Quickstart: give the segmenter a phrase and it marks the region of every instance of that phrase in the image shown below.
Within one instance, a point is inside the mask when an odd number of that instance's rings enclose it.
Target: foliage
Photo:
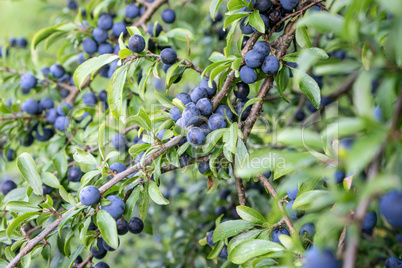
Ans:
[[[387,258],[401,255],[401,175],[402,56],[400,47],[402,20],[401,5],[396,1],[355,0],[345,1],[302,0],[293,10],[284,10],[287,1],[247,1],[243,0],[181,1],[165,0],[143,1],[133,4],[120,0],[70,1],[65,7],[54,12],[56,17],[49,26],[36,32],[30,40],[11,38],[0,47],[1,84],[0,121],[0,165],[3,175],[0,198],[2,212],[0,226],[1,267],[84,267],[103,258],[110,266],[170,267],[316,267],[312,262],[325,254],[328,266],[339,267],[338,259],[347,267],[382,267]],[[93,206],[84,206],[82,190],[92,184],[99,192]],[[126,234],[121,234],[119,224],[127,220]],[[19,175],[7,177],[16,168]],[[265,9],[257,3],[273,4]],[[101,254],[105,243],[109,254]],[[48,59],[42,53],[55,54]]]

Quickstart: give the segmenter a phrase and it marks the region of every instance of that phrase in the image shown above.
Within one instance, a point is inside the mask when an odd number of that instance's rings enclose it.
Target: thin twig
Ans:
[[[92,259],[94,256],[91,252],[84,261],[78,265],[78,268],[83,268],[89,263],[91,263]]]
[[[288,15],[283,18],[272,27],[269,33],[269,38],[275,32],[276,28],[290,18],[291,18],[295,16],[313,6],[325,0],[318,0],[318,1],[311,3],[304,7],[299,10],[296,11]]]
[[[258,180],[260,180],[260,181],[268,191],[272,197],[276,200],[277,200],[278,196],[274,188],[269,181],[264,175],[257,175]],[[287,216],[283,206],[281,202],[278,201],[278,204],[279,208],[283,215],[283,220],[284,222],[288,228],[291,234],[296,234],[296,232],[292,223],[288,217]]]
[[[232,166],[235,180],[235,184],[237,191],[238,195],[239,203],[241,206],[246,206],[246,195],[244,186],[241,178],[236,175],[235,170],[235,156],[233,153],[232,158],[233,156],[233,161]]]
[[[360,237],[361,227],[361,223],[363,220],[370,203],[371,197],[372,196],[368,196],[361,199],[359,203],[357,208],[353,216],[353,220],[356,228],[357,226],[358,233],[351,236],[348,240],[347,246],[345,252],[343,267],[348,268],[354,268],[356,263],[356,258]],[[383,142],[382,145],[373,158],[373,160],[370,166],[367,180],[367,184],[373,181],[380,169],[382,155],[383,155],[388,139]],[[396,106],[394,116],[391,123],[391,127],[390,134],[397,129],[398,121],[402,112],[402,91],[397,99]]]
[[[156,0],[151,4],[147,5],[147,8],[145,12],[133,25],[134,26],[139,27],[143,27],[144,30],[146,30],[146,24],[147,22],[158,9],[159,7],[168,2],[168,0]]]

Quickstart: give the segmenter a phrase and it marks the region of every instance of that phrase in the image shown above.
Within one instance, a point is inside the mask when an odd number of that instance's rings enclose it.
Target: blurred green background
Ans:
[[[219,182],[218,190],[206,196],[207,179],[189,168],[188,169],[161,175],[161,190],[171,203],[167,206],[150,205],[144,232],[140,235],[128,234],[120,237],[120,247],[114,252],[107,255],[102,261],[106,262],[112,267],[169,267],[221,267],[223,260],[219,259],[216,264],[211,260],[206,259],[211,249],[209,246],[203,246],[199,244],[199,240],[205,238],[206,232],[213,230],[216,217],[214,210],[220,206],[227,208],[224,218],[230,218],[237,203],[236,190],[232,180]],[[30,42],[35,33],[58,22],[60,19],[73,20],[76,14],[66,8],[66,0],[0,0],[0,45],[6,44],[9,37],[26,37]],[[195,1],[186,5],[186,12],[180,12],[182,1],[172,2],[177,11],[179,26],[190,29],[196,36],[197,42],[192,42],[192,57],[195,63],[203,68],[207,66],[209,56],[213,50],[222,51],[225,43],[209,37],[203,33],[211,28],[211,21],[208,15],[200,15],[200,10],[207,14],[209,2]],[[54,63],[59,45],[54,45],[46,51],[42,45],[39,49],[39,63],[32,66],[30,50],[14,50],[9,57],[9,66],[14,69],[25,70],[34,69],[38,74],[40,67]],[[250,182],[249,188],[250,200],[262,213],[268,213],[270,209],[265,205],[268,201],[268,196],[264,194],[263,189]],[[201,79],[198,73],[190,70],[186,73],[180,86],[174,85],[170,90],[170,98],[180,92],[195,87]],[[53,236],[50,241],[59,246],[44,250],[41,257],[34,259],[30,267],[39,268],[48,266],[46,259],[48,250],[62,252],[64,242],[66,238],[64,231],[61,236]],[[18,88],[19,80],[15,79],[15,91],[5,86],[2,98],[9,98],[21,100],[32,96],[20,95]],[[158,80],[149,83],[145,107],[150,108],[151,104],[156,102],[153,92],[153,86],[163,91]],[[4,175],[19,178],[19,174],[15,162],[7,163]],[[50,267],[60,267],[65,261],[65,257],[61,254],[55,254],[50,263]],[[104,78],[99,78],[93,83],[95,91],[99,91],[105,87],[108,81]],[[13,147],[18,148],[18,153],[40,151],[37,147],[25,148],[19,147],[16,140]],[[181,49],[182,57],[186,57],[187,43],[175,41],[175,45]],[[78,239],[72,239],[69,243],[72,253],[79,245]],[[229,189],[230,193],[228,197],[221,199],[218,192],[223,189]],[[87,257],[88,252],[80,254],[83,258]],[[159,18],[160,14],[155,14],[155,19]],[[73,71],[74,66],[70,66],[69,71]],[[162,78],[164,80],[164,75],[161,69]],[[38,96],[44,92],[37,92]],[[94,263],[101,261],[94,259]]]
[[[12,36],[24,36],[31,38],[35,32],[45,27],[48,27],[50,22],[52,22],[56,17],[58,13],[54,11],[59,11],[61,7],[65,8],[65,0],[53,0],[49,1],[37,0],[2,0],[0,3],[0,35],[2,39],[7,39]]]

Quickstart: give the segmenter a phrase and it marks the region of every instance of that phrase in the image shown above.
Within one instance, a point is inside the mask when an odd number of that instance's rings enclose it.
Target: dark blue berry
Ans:
[[[98,48],[98,52],[100,55],[107,54],[111,54],[115,51],[114,50],[113,46],[109,43],[102,43],[100,44],[99,44]]]
[[[91,54],[95,53],[98,49],[98,45],[97,44],[92,38],[89,37],[85,39],[83,43],[83,48],[86,53]]]
[[[259,41],[254,45],[253,50],[254,50],[264,55],[264,57],[268,56],[270,53],[271,52],[269,43],[265,41]]]
[[[49,109],[54,107],[54,103],[52,99],[48,97],[46,97],[40,100],[40,106],[44,109]]]
[[[132,36],[131,36],[128,42],[129,48],[132,52],[137,53],[138,53],[142,52],[145,48],[145,41],[143,37],[140,35],[136,34]]]
[[[94,205],[98,203],[100,199],[100,193],[98,188],[94,186],[86,186],[81,190],[79,194],[79,198],[80,202],[86,206],[90,206]]]
[[[184,104],[182,105],[185,105],[191,102],[192,101],[190,96],[188,95],[190,94],[184,93],[180,93],[175,97],[178,99]]]
[[[270,55],[265,58],[261,67],[264,73],[268,74],[272,74],[276,73],[279,69],[279,63],[278,59],[274,56]]]
[[[93,37],[98,43],[102,43],[106,41],[108,38],[108,32],[105,30],[99,28],[95,28],[93,31]]]
[[[89,92],[83,95],[83,101],[85,105],[91,107],[96,105],[97,101],[96,95],[94,93],[90,92]]]
[[[97,26],[101,29],[107,31],[111,29],[112,29],[113,25],[113,19],[110,15],[106,14],[102,14],[98,19],[97,22]]]
[[[125,210],[125,204],[121,198],[117,196],[113,195],[109,196],[106,199],[110,200],[112,202],[108,205],[104,206],[103,205],[101,209],[104,210],[109,213],[112,217],[116,219],[121,217],[123,214]]]
[[[192,107],[188,107],[185,109],[184,110],[182,114],[182,118],[184,118],[185,124],[185,126],[195,125],[196,124],[200,121],[201,117],[200,111],[194,106]]]
[[[287,10],[292,10],[299,4],[299,0],[280,0],[280,2],[283,8]]]
[[[163,30],[162,26],[158,23],[157,22],[155,26],[155,23],[151,23],[148,27],[148,33],[152,36],[158,37],[162,31]]]
[[[82,172],[80,168],[78,167],[72,167],[68,170],[67,175],[67,179],[72,182],[79,182],[82,176]]]
[[[112,28],[112,32],[114,36],[119,37],[122,33],[123,35],[123,37],[127,35],[128,32],[126,27],[127,27],[125,23],[123,22],[116,22],[113,26]]]
[[[27,74],[22,75],[20,79],[20,83],[22,88],[26,90],[29,90],[33,88],[37,85],[37,80],[34,75],[30,73],[25,73]]]
[[[191,146],[199,146],[204,144],[205,142],[205,134],[203,130],[201,128],[197,127],[192,127],[187,133],[187,139]]]
[[[64,103],[59,104],[58,108],[57,106],[57,111],[58,115],[63,116],[67,115],[68,113],[72,108],[72,106],[68,103],[62,102]]]
[[[163,10],[161,15],[164,22],[169,24],[174,22],[176,18],[176,14],[175,14],[174,10],[170,9],[166,9],[164,10]]]
[[[207,98],[203,98],[199,100],[198,100],[196,104],[196,108],[199,110],[202,115],[207,116],[211,115],[212,114],[213,106],[211,101]]]
[[[209,117],[208,121],[208,125],[209,127],[212,131],[223,128],[226,128],[227,124],[225,118],[220,114],[219,114],[216,113]]]
[[[254,70],[254,69],[251,68],[247,66],[243,66],[240,70],[240,78],[243,82],[247,84],[251,84],[257,81],[258,77]]]
[[[139,218],[138,217],[134,217],[132,218],[131,218],[128,225],[128,229],[131,233],[136,234],[137,234],[141,233],[144,227],[144,225],[143,221]]]
[[[5,195],[6,195],[11,191],[16,188],[17,188],[17,185],[11,180],[5,180],[1,183],[0,187],[0,191]]]
[[[166,48],[162,50],[160,54],[161,61],[165,64],[170,65],[174,64],[177,60],[177,55],[176,51],[170,48]]]
[[[54,78],[61,78],[65,73],[65,71],[64,67],[58,64],[53,64],[50,68],[50,72]]]
[[[225,105],[219,105],[214,113],[219,114],[225,117],[226,117],[227,115],[228,119],[232,120],[234,115],[233,114],[229,107]]]
[[[125,12],[125,16],[130,19],[133,19],[140,15],[140,8],[134,4],[130,4],[126,6]]]

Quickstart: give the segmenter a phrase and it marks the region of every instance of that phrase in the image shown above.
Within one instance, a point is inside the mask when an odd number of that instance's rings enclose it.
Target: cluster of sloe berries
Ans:
[[[144,227],[144,223],[140,218],[136,217],[132,217],[128,223],[122,216],[126,209],[124,201],[118,196],[114,195],[109,195],[106,199],[110,201],[110,204],[101,206],[101,209],[109,213],[113,218],[117,220],[116,224],[118,235],[124,235],[129,232],[135,234],[139,234],[143,231]],[[79,195],[79,199],[82,204],[88,206],[93,206],[97,204],[101,200],[101,195],[98,188],[94,186],[86,186],[80,191]],[[100,237],[96,238],[96,247],[94,244],[91,248],[90,251],[96,259],[102,259],[106,256],[107,252],[116,250],[108,245],[105,240]],[[89,231],[95,231],[99,228],[95,224],[91,217],[91,222],[88,228]],[[83,174],[79,171],[74,171],[75,180]],[[96,265],[105,265],[100,267],[108,267],[106,263],[99,263]],[[77,263],[83,262],[81,258],[77,258]],[[120,172],[124,171],[125,168],[123,164],[119,163],[124,167]],[[115,169],[112,167],[115,163],[110,166],[110,170]],[[70,174],[71,168],[68,173]]]
[[[8,46],[5,52],[5,54],[4,56],[8,56],[9,55],[9,51],[8,47],[16,48],[20,48],[24,49],[27,47],[28,43],[27,39],[24,37],[14,38],[16,37],[10,37],[8,41]],[[0,57],[3,57],[3,50],[3,46],[0,46]]]
[[[261,29],[254,28],[248,21],[248,17],[245,17],[240,20],[240,28],[243,34],[245,35],[243,39],[243,47],[248,39],[247,35],[258,32],[263,34],[278,23],[294,9],[298,4],[300,0],[281,0],[279,6],[272,4],[270,0],[251,0],[252,8],[259,11],[262,22],[263,21],[265,28],[265,32],[261,32]],[[240,77],[242,81],[248,84],[251,84],[257,81],[258,75],[262,72],[269,75],[275,74],[279,69],[279,61],[274,55],[270,55],[270,47],[268,43],[263,41],[260,41],[255,45],[253,49],[248,52],[245,57],[245,66],[241,67],[240,72]],[[276,31],[282,31],[284,27],[284,22],[278,28],[277,26]],[[250,12],[253,11],[246,7],[241,11]]]
[[[253,49],[247,52],[245,56],[245,66],[241,67],[240,72],[240,78],[244,83],[251,84],[257,81],[258,77],[257,73],[258,73],[260,69],[266,74],[271,75],[275,74],[279,69],[279,62],[277,58],[273,55],[269,55],[271,51],[270,50],[270,45],[265,41],[259,41],[254,45]]]
[[[119,44],[116,44],[117,39],[121,34],[125,39],[128,35],[127,26],[131,24],[137,18],[143,15],[146,11],[146,7],[137,5],[133,3],[127,5],[125,9],[125,20],[121,21],[114,21],[114,14],[101,14],[97,21],[97,27],[93,29],[89,29],[90,26],[86,20],[80,25],[83,29],[90,32],[92,36],[88,36],[83,40],[82,45],[83,51],[91,57],[97,53],[98,55],[107,54],[118,54],[120,50]],[[145,48],[145,41],[140,35],[134,35],[130,38],[129,45],[130,50],[136,53],[142,52]],[[100,76],[107,78],[111,78],[117,67],[117,60],[103,67],[100,71]],[[163,29],[162,25],[158,23],[150,23],[147,29],[148,34],[152,37],[156,37],[159,36]],[[168,8],[162,11],[162,20],[166,23],[172,23],[175,21],[176,17],[174,10]],[[148,41],[148,50],[154,53],[157,46],[151,37]],[[85,62],[86,58],[85,53],[81,53],[79,63]],[[143,39],[138,40],[139,36]]]

